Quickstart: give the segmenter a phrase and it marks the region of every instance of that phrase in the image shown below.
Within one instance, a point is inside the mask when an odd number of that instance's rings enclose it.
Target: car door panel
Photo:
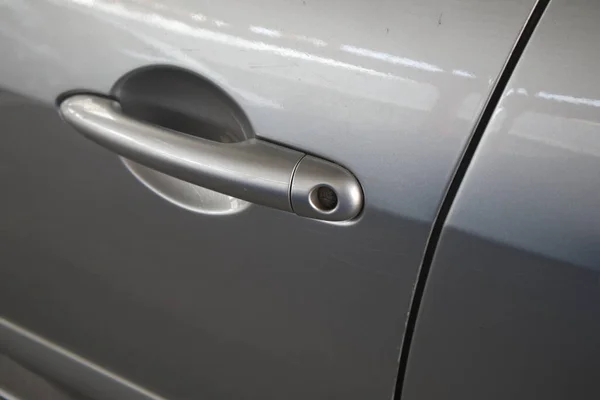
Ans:
[[[143,388],[141,396],[157,394],[169,398],[389,398],[393,393],[406,315],[429,231],[450,176],[496,78],[534,2],[476,1],[434,2],[410,1],[220,1],[129,1],[4,1],[0,18],[0,48],[10,56],[0,64],[3,185],[10,188],[2,197],[0,313],[3,319],[3,350],[59,379],[66,375],[26,349],[39,341],[35,335],[12,346],[6,337],[23,337],[22,328],[57,346],[51,357],[73,360],[73,354]],[[360,218],[348,223],[325,223],[254,205],[238,213],[223,216],[194,213],[166,202],[135,180],[118,157],[80,136],[59,118],[55,103],[63,93],[77,89],[106,95],[120,78],[138,67],[168,64],[198,73],[226,92],[245,112],[256,136],[339,163],[353,172],[364,188],[365,206]],[[91,377],[99,370],[83,367],[77,389],[91,396],[127,398],[132,393],[113,390]]]
[[[549,5],[516,68],[471,163],[448,216],[429,275],[412,342],[402,399],[531,399],[598,398],[597,372],[600,367],[600,312],[599,305],[600,216],[597,211],[600,198],[600,157],[597,63],[599,6],[596,2],[552,0]]]

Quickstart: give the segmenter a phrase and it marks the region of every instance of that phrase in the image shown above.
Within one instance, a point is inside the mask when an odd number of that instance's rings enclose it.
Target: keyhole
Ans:
[[[338,198],[336,192],[328,186],[321,186],[311,192],[311,202],[315,208],[321,211],[326,212],[331,211],[337,207],[338,202]]]

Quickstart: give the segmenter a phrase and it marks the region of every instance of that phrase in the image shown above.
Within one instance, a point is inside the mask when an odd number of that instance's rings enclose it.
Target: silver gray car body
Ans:
[[[600,177],[596,155],[598,125],[596,68],[599,6],[593,1],[553,0],[532,37],[523,27],[533,28],[548,2],[491,0],[211,1],[8,0],[0,3],[0,77],[1,183],[4,188],[0,202],[0,350],[21,364],[83,396],[101,399],[333,399],[429,399],[532,398],[564,398],[571,384],[583,393],[593,393],[593,371],[598,371],[598,213]],[[72,90],[118,96],[115,84],[133,70],[152,65],[171,65],[197,73],[229,96],[247,116],[253,135],[343,165],[361,182],[365,204],[360,217],[348,223],[326,223],[251,204],[237,204],[224,213],[205,208],[206,191],[189,200],[190,187],[168,181],[158,194],[146,187],[166,182],[92,143],[61,121],[56,102]],[[560,347],[562,359],[551,356]]]

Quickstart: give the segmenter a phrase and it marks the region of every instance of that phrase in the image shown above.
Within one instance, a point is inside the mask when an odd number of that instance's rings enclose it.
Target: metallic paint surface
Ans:
[[[156,194],[178,206],[193,212],[206,214],[223,215],[241,212],[252,205],[251,203],[226,195],[210,190],[164,174],[127,159],[122,158],[121,160],[126,167],[143,185]]]
[[[600,366],[600,212],[600,83],[598,73],[600,3],[594,1],[553,0],[531,39],[479,146],[448,217],[428,280],[412,344],[403,393],[403,400],[432,399],[532,399],[599,398],[598,373]]]
[[[534,1],[478,0],[431,1],[414,0],[342,1],[227,0],[218,2],[207,0],[173,0],[167,5],[158,0],[50,0],[22,1],[4,0],[0,20],[0,47],[10,55],[0,66],[2,88],[47,102],[54,101],[58,94],[74,89],[86,89],[106,94],[120,77],[138,67],[155,64],[171,64],[192,70],[210,79],[232,96],[249,116],[258,135],[319,155],[323,152],[336,162],[347,161],[349,171],[357,170],[377,188],[385,182],[386,190],[373,191],[372,204],[379,209],[427,222],[433,217],[443,189],[474,121]]]
[[[0,198],[2,224],[0,230],[0,316],[132,382],[169,399],[207,398],[214,399],[389,399],[393,392],[405,319],[425,243],[441,197],[486,97],[534,1],[476,0],[280,1],[156,1],[60,0],[4,1],[0,5],[0,48],[5,56],[0,64],[1,184],[9,189]],[[137,67],[161,63],[185,67],[215,82],[242,106],[258,136],[332,160],[353,172],[364,187],[365,208],[357,222],[335,226],[256,206],[231,216],[202,216],[174,206],[144,189],[126,170],[117,157],[78,136],[61,122],[53,105],[57,96],[71,89],[85,89],[105,94],[121,76]]]
[[[64,100],[60,105],[60,112],[63,119],[88,139],[122,156],[167,174],[200,186],[280,210],[292,212],[289,193],[294,170],[299,161],[304,157],[303,153],[254,138],[235,143],[222,143],[178,132],[131,118],[122,112],[118,103],[113,100],[93,95],[75,95]]]
[[[294,213],[298,215],[322,220],[340,222],[354,219],[362,211],[363,199],[360,184],[351,173],[339,165],[278,145],[255,138],[233,143],[223,143],[176,131],[132,118],[125,113],[117,101],[100,96],[79,94],[68,97],[60,103],[59,108],[63,120],[95,143],[131,160],[190,183],[260,205]],[[311,200],[311,191],[321,186],[327,186],[337,194],[337,206],[330,210],[323,210]]]

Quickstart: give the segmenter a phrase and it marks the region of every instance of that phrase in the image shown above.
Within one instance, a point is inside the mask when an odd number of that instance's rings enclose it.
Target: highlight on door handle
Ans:
[[[363,204],[363,195],[359,182],[348,170],[336,164],[290,149],[255,138],[235,143],[220,143],[157,126],[131,118],[123,113],[118,102],[100,96],[79,94],[66,98],[59,106],[62,118],[86,137],[100,145],[126,158],[148,167],[199,186],[254,203],[294,213],[301,216],[328,221],[343,221],[355,218],[361,211]]]

